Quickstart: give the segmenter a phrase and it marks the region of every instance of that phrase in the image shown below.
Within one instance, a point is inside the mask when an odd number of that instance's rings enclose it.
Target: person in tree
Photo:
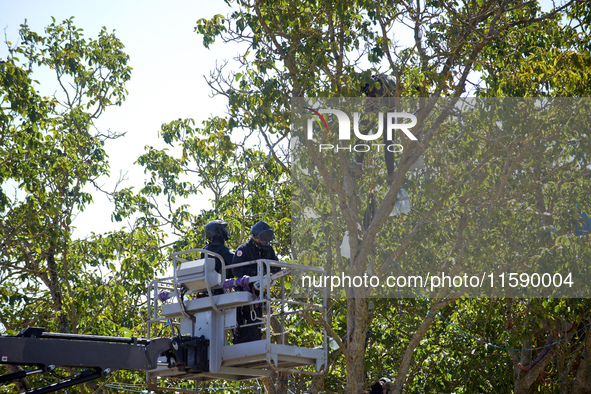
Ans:
[[[368,82],[361,86],[361,91],[366,97],[375,98],[393,98],[400,97],[402,86],[397,85],[397,80],[400,76],[396,77],[381,73],[371,75],[371,82]],[[395,164],[395,152],[384,148],[384,155],[386,170],[390,180],[394,172]],[[416,92],[420,95],[426,94],[426,80],[423,80],[419,85],[415,86]],[[375,103],[370,101],[366,105],[365,109],[366,113],[376,112]],[[387,146],[395,142],[387,139],[387,132],[382,132],[382,143]],[[357,163],[363,163],[365,152],[358,152],[355,159]],[[392,109],[396,109],[397,104],[397,100],[388,100],[388,106]],[[362,128],[366,130],[375,127],[366,120]],[[414,113],[416,114],[419,110],[418,108]]]
[[[368,97],[374,98],[397,97],[397,88],[396,79],[390,75],[382,74],[375,74],[371,76],[372,82],[362,86],[361,91]],[[384,158],[388,176],[391,177],[394,171],[395,158],[395,154],[387,149],[384,149]],[[382,136],[383,142],[386,146],[395,142],[387,139],[387,134],[385,131]],[[364,153],[365,152],[357,153],[356,160],[359,163],[363,163]],[[366,112],[370,113],[375,111],[374,105],[373,103],[369,103],[366,108]],[[370,128],[369,123],[365,120],[364,129]]]
[[[259,221],[251,227],[251,233],[252,237],[246,242],[239,246],[233,258],[232,265],[262,259],[278,261],[278,258],[271,244],[274,238],[274,232],[270,225],[263,221]],[[262,339],[261,331],[259,326],[254,326],[242,327],[244,325],[253,323],[262,317],[262,304],[256,304],[237,308],[237,320],[238,326],[234,333],[234,344],[253,341]],[[232,268],[232,274],[238,278],[246,276],[257,276],[257,264],[251,264]],[[271,273],[279,272],[280,267],[271,267]],[[251,284],[249,289],[258,296]]]

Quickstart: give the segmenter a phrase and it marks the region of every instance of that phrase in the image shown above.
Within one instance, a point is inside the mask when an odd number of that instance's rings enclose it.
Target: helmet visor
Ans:
[[[269,229],[259,234],[259,242],[264,245],[266,245],[270,243],[274,238],[274,234],[273,230]]]

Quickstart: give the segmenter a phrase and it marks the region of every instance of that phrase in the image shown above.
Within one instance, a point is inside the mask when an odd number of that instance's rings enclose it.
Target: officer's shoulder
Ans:
[[[238,246],[236,250],[243,249],[247,249],[249,246],[249,241],[247,241],[243,243]]]
[[[249,250],[248,242],[245,242],[243,243],[237,247],[235,254],[240,257],[243,253],[247,253]]]

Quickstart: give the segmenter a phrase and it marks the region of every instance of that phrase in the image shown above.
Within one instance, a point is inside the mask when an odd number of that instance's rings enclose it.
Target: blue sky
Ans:
[[[221,98],[210,98],[210,90],[203,78],[220,62],[232,59],[238,52],[238,47],[220,43],[209,50],[203,47],[201,37],[194,32],[196,21],[201,18],[210,18],[216,14],[228,15],[229,7],[222,1],[187,0],[166,2],[160,1],[80,1],[0,0],[0,27],[8,41],[17,42],[19,25],[26,20],[32,30],[39,32],[52,22],[52,15],[58,21],[74,16],[75,25],[83,30],[86,37],[96,37],[102,26],[115,33],[125,46],[133,69],[131,81],[126,85],[129,93],[122,106],[109,108],[97,122],[97,127],[102,130],[109,130],[128,133],[121,139],[107,143],[106,148],[110,158],[111,177],[100,182],[108,191],[112,188],[121,171],[128,173],[129,180],[122,186],[141,186],[145,177],[141,167],[132,163],[144,152],[145,145],[164,146],[157,136],[161,124],[180,118],[194,117],[198,124],[212,115],[223,115],[226,107],[225,101]],[[110,222],[111,206],[105,197],[95,193],[95,205],[78,216],[74,223],[82,237],[92,231],[101,232],[121,227]],[[207,198],[195,202],[194,208],[196,212],[208,205]],[[6,55],[6,45],[0,44],[0,59]],[[43,86],[43,76],[37,76]]]

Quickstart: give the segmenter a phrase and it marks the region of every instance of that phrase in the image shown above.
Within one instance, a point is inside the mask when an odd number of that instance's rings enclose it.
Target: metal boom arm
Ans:
[[[66,379],[59,383],[26,392],[36,394],[56,391],[86,381],[96,379],[117,370],[150,370],[156,368],[158,357],[162,354],[173,352],[172,339],[168,338],[156,338],[151,340],[132,338],[54,333],[47,333],[41,328],[28,328],[23,330],[16,336],[0,336],[0,364],[29,365],[34,365],[40,368],[31,372],[15,373],[0,376],[0,382],[21,378],[28,374],[51,370],[56,367],[66,367],[89,368],[93,370],[76,377]]]

